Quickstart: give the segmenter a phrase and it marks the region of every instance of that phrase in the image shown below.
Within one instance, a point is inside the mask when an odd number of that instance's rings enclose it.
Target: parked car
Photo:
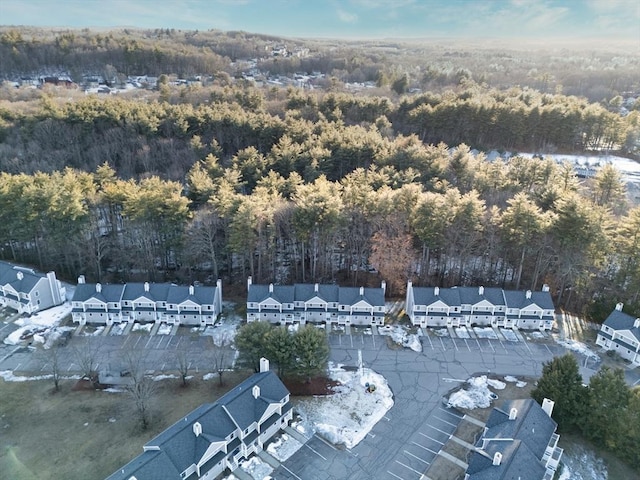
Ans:
[[[64,330],[61,334],[58,339],[58,345],[61,346],[66,346],[71,338],[72,336],[72,331],[68,330]]]

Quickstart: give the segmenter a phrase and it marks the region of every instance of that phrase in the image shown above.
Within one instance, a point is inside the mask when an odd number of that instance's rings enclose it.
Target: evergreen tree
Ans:
[[[260,371],[260,358],[264,357],[268,357],[268,343],[267,339],[272,327],[268,322],[255,321],[257,322],[248,323],[240,327],[235,338],[235,346],[238,351],[237,365],[243,367],[253,369],[255,373]]]

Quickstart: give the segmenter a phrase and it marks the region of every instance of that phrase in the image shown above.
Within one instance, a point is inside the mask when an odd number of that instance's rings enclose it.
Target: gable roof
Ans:
[[[272,298],[276,300],[280,303],[293,303],[295,296],[295,287],[290,285],[285,286],[277,285],[272,285],[272,291],[270,292],[270,285],[252,284],[249,287],[247,297],[247,301],[250,302],[260,303],[268,298]]]
[[[107,480],[129,480],[132,475],[138,480],[155,480],[161,478],[180,478],[180,474],[192,465],[197,464],[210,446],[214,443],[222,441],[238,428],[244,430],[255,421],[259,421],[269,404],[282,401],[289,393],[275,373],[269,371],[254,374],[213,403],[206,403],[197,408],[145,444],[143,453],[111,475]],[[260,390],[259,398],[253,398],[253,386],[258,386]],[[198,436],[193,429],[196,422],[200,423],[202,431]],[[236,446],[241,443],[237,438],[231,443]]]
[[[486,300],[495,306],[501,305],[505,305],[503,291],[501,288],[491,287],[487,288],[481,287],[452,287],[458,289],[461,304],[474,305]]]
[[[29,293],[41,279],[46,278],[45,275],[37,273],[31,269],[18,266],[5,262],[0,261],[0,285],[11,285],[12,288],[18,292]]]
[[[621,310],[615,309],[607,318],[603,324],[613,329],[618,331],[623,330],[627,330],[634,336],[640,341],[640,328],[634,326],[635,321],[636,323],[637,318],[633,316],[623,312]]]
[[[374,288],[343,287],[341,287],[339,291],[339,304],[344,305],[354,305],[360,301],[363,300],[372,306],[383,306],[385,303],[385,291],[382,287]]]
[[[453,288],[423,287],[413,287],[414,301],[416,305],[431,305],[440,300],[449,306],[459,306],[461,305],[459,289]]]
[[[511,442],[503,442],[493,441],[482,451],[476,451],[471,454],[467,470],[468,480],[489,480],[542,479],[547,471],[542,463],[521,440],[515,440]],[[493,459],[496,452],[501,453],[502,457],[500,465],[493,465]]]
[[[318,297],[328,303],[338,302],[338,294],[339,288],[337,285],[325,284],[294,284],[295,292],[295,301],[307,301],[313,299],[314,297]]]
[[[504,290],[504,296],[506,304],[508,308],[515,308],[522,309],[534,304],[545,310],[552,310],[555,308],[549,291],[532,291],[510,290]],[[526,297],[530,294],[529,298]]]
[[[97,287],[97,284],[78,284],[75,289],[72,301],[81,302],[85,302],[91,298],[95,298],[106,303],[109,302],[111,303],[120,302],[124,288],[124,285],[112,285],[108,284]]]

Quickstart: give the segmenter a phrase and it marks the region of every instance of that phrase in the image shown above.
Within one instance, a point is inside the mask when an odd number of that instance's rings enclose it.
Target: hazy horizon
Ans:
[[[93,0],[62,0],[55,2],[44,0],[27,0],[20,2],[0,2],[0,17],[3,26],[26,26],[60,28],[173,28],[183,30],[209,30],[240,31],[284,37],[314,39],[380,40],[385,39],[405,40],[448,39],[497,41],[515,40],[521,43],[580,42],[593,40],[640,44],[640,3],[629,0],[512,0],[508,1],[440,0],[329,0],[325,1],[303,0],[115,0],[108,2]]]

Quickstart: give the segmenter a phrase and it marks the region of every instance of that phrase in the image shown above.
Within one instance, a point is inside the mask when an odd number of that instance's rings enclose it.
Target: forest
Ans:
[[[454,85],[413,94],[399,93],[389,83],[365,94],[348,93],[337,81],[320,90],[256,86],[215,74],[216,81],[205,86],[161,84],[157,90],[102,97],[56,87],[32,89],[4,85],[0,90],[0,251],[3,259],[30,264],[71,280],[84,273],[89,281],[150,281],[211,282],[220,277],[227,286],[242,288],[249,274],[258,282],[337,282],[356,285],[387,281],[390,295],[402,295],[408,279],[419,285],[479,285],[535,290],[548,283],[557,304],[601,321],[618,301],[640,312],[640,207],[629,200],[619,171],[605,164],[593,179],[578,179],[571,164],[559,164],[543,155],[556,152],[619,151],[633,155],[638,135],[638,108],[621,117],[609,102],[592,103],[588,98],[538,90],[532,86],[501,88],[464,76]],[[29,48],[42,53],[41,66],[70,60],[88,42],[96,33],[76,33],[65,45],[60,36],[38,41],[4,31],[0,44],[15,47],[14,57],[0,56],[13,69],[32,67],[12,63]],[[540,153],[533,158],[522,156],[490,161],[474,149]],[[220,51],[210,69],[221,69],[242,52]],[[124,38],[101,39],[105,56],[117,55]],[[170,51],[170,41],[157,41],[159,52]],[[159,56],[166,73],[177,65]],[[159,31],[154,35],[164,38],[187,33]],[[97,63],[109,61],[124,73],[116,58],[95,59]],[[144,69],[153,70],[145,56]]]

